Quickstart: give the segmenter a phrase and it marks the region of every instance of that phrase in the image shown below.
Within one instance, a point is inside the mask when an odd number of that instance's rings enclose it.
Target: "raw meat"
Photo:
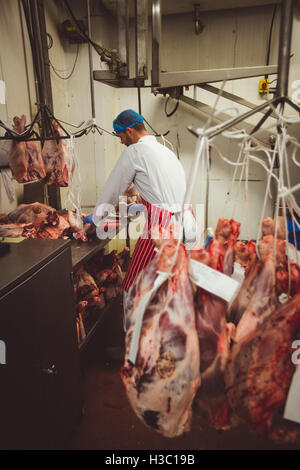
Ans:
[[[196,395],[194,403],[198,412],[209,426],[219,429],[228,429],[231,425],[230,409],[226,399],[224,379],[224,369],[230,353],[230,342],[234,327],[231,323],[226,323],[225,315],[226,311],[226,302],[211,294],[199,288],[198,288],[195,300],[196,316],[196,323],[200,348],[200,361],[201,385]]]
[[[248,244],[245,243],[241,241],[237,241],[234,245],[234,261],[239,263],[241,266],[246,267],[248,263],[249,259],[249,255]]]
[[[235,326],[231,323],[226,323],[226,317],[227,303],[220,298],[206,291],[199,287],[197,287],[195,298],[196,326],[198,335],[200,350],[200,363],[201,385],[196,395],[194,402],[195,411],[200,415],[202,424],[206,424],[217,429],[228,429],[232,424],[232,419],[225,391],[224,374],[224,369],[230,353],[230,342]],[[215,260],[219,258],[219,249],[220,245],[212,243],[210,246],[210,252],[203,249],[197,250],[193,250],[191,253],[192,258],[209,266],[216,269],[217,264]],[[216,252],[212,251],[215,246]]]
[[[99,290],[92,276],[85,270],[83,266],[80,266],[74,274],[74,286],[75,294],[77,301],[86,300],[92,297],[98,296]]]
[[[63,233],[61,229],[59,229],[58,225],[57,227],[49,225],[44,225],[42,224],[37,233],[37,238],[48,239],[58,239],[63,237]]]
[[[298,294],[281,306],[274,306],[272,313],[256,329],[254,335],[239,343],[234,344],[232,349],[231,358],[227,365],[225,377],[228,399],[233,410],[258,435],[282,442],[300,442],[300,425],[283,420],[283,408],[285,404],[290,384],[295,368],[291,358],[292,351],[291,346],[294,339],[299,338],[300,328],[300,294]]]
[[[82,224],[82,220],[79,215],[79,214],[74,211],[69,210],[67,219],[72,229],[73,237],[76,239],[80,239],[85,242],[87,241],[87,235],[84,229],[83,222]]]
[[[72,176],[74,169],[74,164],[69,153],[67,139],[58,139],[58,141],[54,140],[45,140],[42,151],[42,157],[45,165],[46,175],[43,182],[50,185],[65,187],[69,185],[70,176]],[[61,129],[57,122],[53,120],[52,122],[53,130],[53,137],[62,136],[63,134]]]
[[[234,338],[237,342],[243,340],[247,335],[251,335],[262,321],[271,313],[278,304],[278,300],[276,290],[276,263],[285,262],[285,242],[282,240],[277,240],[276,249],[276,260],[274,257],[274,239],[273,235],[265,235],[259,242],[258,248],[260,253],[261,261],[257,260],[245,280],[231,308],[230,317],[237,326]]]
[[[32,238],[36,238],[36,233],[37,235],[36,229],[33,224],[23,224],[19,223],[21,224],[10,224],[0,225],[0,237],[9,237],[14,238],[23,237]]]
[[[275,220],[269,217],[266,218],[262,220],[262,236],[269,235],[275,235],[275,228],[276,224]],[[277,231],[276,238],[278,238],[284,240],[286,239],[286,230],[285,221],[284,217],[278,215],[277,220]]]
[[[57,226],[59,223],[59,217],[55,209],[47,205],[36,202],[31,204],[23,204],[19,205],[16,209],[8,214],[6,218],[7,223],[31,223],[35,225],[39,225],[43,222],[50,225]]]
[[[192,288],[188,275],[188,258],[184,245],[180,245],[172,276],[167,279],[154,294],[145,310],[136,364],[132,366],[128,361],[129,351],[138,307],[145,294],[153,288],[153,284],[157,276],[157,270],[167,272],[175,253],[177,240],[164,240],[160,252],[140,274],[128,293],[126,308],[127,313],[126,324],[126,351],[124,365],[121,369],[121,375],[129,401],[135,412],[145,425],[168,437],[176,437],[189,430],[191,418],[193,398],[200,384],[199,346],[195,324],[195,317]]]
[[[276,257],[274,245],[275,240],[273,235],[265,235],[260,240],[258,244],[259,260],[256,255],[250,262],[245,279],[228,313],[230,320],[238,326],[236,333],[237,335],[236,340],[240,340],[246,332],[248,328],[253,328],[261,316],[268,315],[269,308],[278,303],[277,295],[279,290],[282,289],[282,277],[279,271],[284,268],[285,272],[287,268],[286,247],[285,240],[279,239],[276,240]],[[252,327],[249,326],[252,322]]]
[[[64,215],[59,215],[55,209],[47,205],[36,202],[31,204],[21,204],[13,211],[8,214],[0,214],[0,224],[33,224],[36,229],[36,236],[39,238],[50,238],[54,239],[68,237],[78,239],[85,242],[88,240],[89,234],[85,232],[85,227],[82,225],[80,217],[71,211]],[[14,233],[14,231],[7,230],[7,233]],[[3,232],[5,229],[3,226]]]
[[[46,174],[41,152],[35,142],[31,141],[26,142],[22,141],[13,141],[9,158],[9,163],[13,176],[19,183],[23,183],[35,180],[42,180]],[[16,132],[20,134],[24,132],[25,128],[26,118],[24,114],[20,118],[16,116],[13,119]]]
[[[233,219],[227,220],[229,219],[220,218],[217,225],[215,232],[215,237],[213,237],[208,246],[207,249],[211,256],[210,255],[211,260],[210,265],[213,269],[216,269],[230,276],[232,273],[234,257],[234,245],[239,235],[240,229],[240,223],[239,223]]]
[[[249,240],[247,244],[248,252],[249,256],[247,264],[245,268],[245,272],[247,273],[251,268],[256,259],[256,244],[253,240]]]

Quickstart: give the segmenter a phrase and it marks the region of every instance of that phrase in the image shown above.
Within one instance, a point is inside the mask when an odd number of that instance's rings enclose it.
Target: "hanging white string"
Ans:
[[[240,183],[245,171],[245,197],[247,203],[248,193],[248,185],[249,163],[250,160],[262,166],[268,175],[267,185],[257,239],[261,236],[261,224],[266,210],[267,196],[271,197],[270,184],[272,177],[278,185],[278,198],[283,197],[288,200],[291,207],[298,207],[296,202],[291,193],[300,188],[300,183],[292,188],[286,188],[274,172],[274,166],[276,153],[279,145],[277,140],[273,151],[263,146],[257,140],[255,136],[261,129],[250,135],[243,129],[240,131],[226,131],[221,134],[225,137],[243,139],[239,156],[237,161],[233,162],[222,154],[218,147],[212,143],[213,139],[209,139],[209,135],[225,125],[223,122],[215,126],[209,127],[211,123],[219,114],[229,110],[237,112],[237,109],[233,107],[223,110],[216,111],[216,107],[221,94],[219,94],[214,106],[212,114],[203,127],[196,130],[199,136],[196,145],[195,153],[188,181],[187,188],[183,203],[178,225],[179,233],[182,233],[183,220],[183,216],[185,205],[190,201],[192,190],[194,186],[200,162],[204,165],[206,161],[209,161],[209,145],[213,148],[220,157],[227,163],[235,167],[235,176],[239,166],[241,168]],[[278,118],[278,125],[282,126],[287,123],[293,123],[300,122],[300,118],[290,117],[286,118],[271,105]],[[171,273],[177,256],[180,242],[180,237],[177,244],[175,255],[171,264],[169,275]],[[290,139],[294,146],[293,159],[295,159],[297,149],[300,145],[293,138],[285,137]],[[263,152],[267,159],[268,167],[266,162],[252,153]],[[264,129],[274,128],[274,122],[268,127],[264,127]],[[276,202],[276,212],[279,206],[279,198]],[[232,118],[225,122],[229,123],[234,119]],[[224,87],[224,82],[221,88],[221,91]]]
[[[293,196],[291,195],[287,195],[283,194],[282,197],[291,217],[292,229],[293,233],[294,249],[295,259],[298,265],[299,264],[297,245],[295,226],[294,219],[296,221],[299,227],[299,225],[294,214],[295,211],[298,216],[300,215],[300,209],[297,204]],[[287,148],[287,142],[293,140],[297,144],[298,144],[295,140],[290,138],[286,132],[285,134],[286,144],[284,148],[285,153],[284,156],[284,160],[286,175],[287,187],[290,188],[291,186],[291,180],[290,175],[288,155]],[[286,233],[288,237],[288,224],[286,218]],[[297,149],[297,145],[294,145],[294,150]]]
[[[273,152],[273,156],[270,162],[270,168],[264,167],[268,176],[267,179],[267,183],[266,188],[263,205],[261,213],[261,216],[258,228],[257,238],[256,236],[257,242],[261,238],[262,230],[262,222],[265,217],[266,207],[268,198],[268,194],[270,197],[270,190],[271,180],[273,176],[279,184],[278,177],[274,174],[273,170],[275,162],[278,144],[278,139],[276,139],[275,146]],[[256,253],[258,258],[260,259],[260,255],[258,249],[258,242],[256,245]]]

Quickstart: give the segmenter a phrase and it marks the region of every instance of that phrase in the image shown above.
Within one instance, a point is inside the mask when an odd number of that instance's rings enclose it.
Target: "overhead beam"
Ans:
[[[207,120],[207,116],[212,116],[214,111],[213,107],[206,104],[183,95],[180,95],[179,98],[182,102],[204,114],[204,115]],[[256,139],[266,144],[267,142],[269,145],[269,140],[273,133],[262,128],[258,135],[256,135]],[[253,129],[253,124],[248,123],[244,121],[242,122],[238,122],[234,124],[233,129],[237,129],[241,130],[244,129],[250,133]],[[226,122],[233,117],[228,114],[223,112],[222,113],[218,113],[218,115],[213,117],[213,122]]]
[[[204,90],[214,94],[219,95],[222,97],[254,110],[257,106],[257,104],[252,103],[236,95],[212,86],[208,84],[198,84],[194,86],[196,86]],[[276,118],[277,118],[277,116],[273,111],[270,116]]]
[[[217,69],[170,72],[160,72],[160,84],[159,88],[168,88],[178,86],[185,86],[197,84],[223,81],[267,75],[276,74],[278,69],[277,65],[272,65],[268,66],[263,66],[241,67]]]

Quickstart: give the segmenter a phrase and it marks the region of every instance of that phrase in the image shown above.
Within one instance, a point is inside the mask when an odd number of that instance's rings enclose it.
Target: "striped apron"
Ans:
[[[155,245],[151,238],[151,234],[150,232],[151,226],[159,226],[166,229],[169,226],[173,213],[153,205],[142,199],[142,202],[146,210],[145,213],[147,217],[148,227],[146,223],[143,233],[139,238],[136,244],[129,267],[123,282],[123,288],[127,293],[139,274],[150,262],[156,256]]]

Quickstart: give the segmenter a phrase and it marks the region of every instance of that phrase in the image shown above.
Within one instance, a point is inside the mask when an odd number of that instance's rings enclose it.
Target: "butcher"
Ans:
[[[169,225],[178,222],[186,188],[186,180],[183,166],[175,154],[168,148],[158,142],[154,136],[149,135],[144,125],[144,118],[132,109],[127,109],[119,114],[113,121],[114,131],[126,148],[120,156],[103,189],[92,216],[93,223],[99,227],[101,223],[101,219],[107,216],[108,208],[119,204],[119,196],[124,194],[129,185],[133,182],[140,194],[144,208],[146,219],[145,229],[136,244],[129,267],[123,282],[124,295],[125,297],[140,272],[145,268],[155,255],[155,246],[151,239],[150,230],[153,225],[158,225],[166,229]],[[190,206],[184,211],[183,220],[184,243],[189,251],[196,243],[196,221]]]

